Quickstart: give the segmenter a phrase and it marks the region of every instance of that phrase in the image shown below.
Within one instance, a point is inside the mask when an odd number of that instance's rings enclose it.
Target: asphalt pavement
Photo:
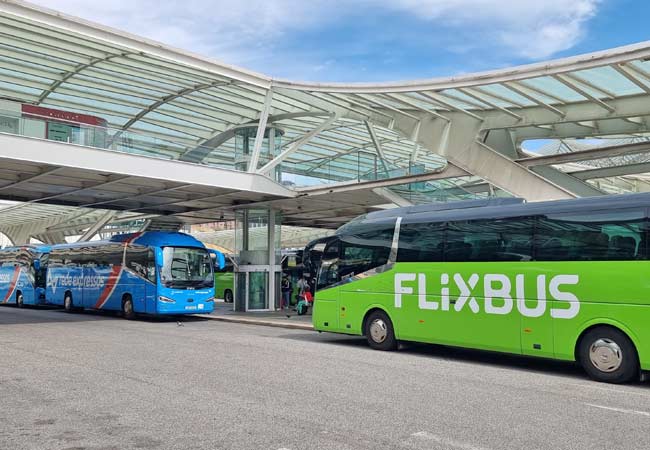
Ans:
[[[650,449],[650,383],[619,386],[594,383],[572,364],[425,345],[405,345],[400,351],[387,353],[370,350],[361,338],[192,318],[125,320],[112,315],[94,313],[70,314],[57,310],[0,308],[0,450],[33,449],[102,450],[115,449],[269,449],[273,450],[330,449],[500,450],[505,449]]]

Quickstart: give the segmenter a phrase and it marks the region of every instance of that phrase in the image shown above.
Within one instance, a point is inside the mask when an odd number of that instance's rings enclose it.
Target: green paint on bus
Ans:
[[[567,360],[578,359],[593,378],[616,382],[629,381],[633,372],[650,369],[650,261],[648,243],[650,232],[650,194],[640,194],[599,199],[583,199],[532,204],[487,204],[471,208],[434,206],[429,212],[403,208],[361,217],[342,227],[324,252],[313,313],[313,323],[316,330],[367,336],[371,346],[393,334],[393,340],[414,341]],[[389,324],[373,338],[369,318],[386,317]]]

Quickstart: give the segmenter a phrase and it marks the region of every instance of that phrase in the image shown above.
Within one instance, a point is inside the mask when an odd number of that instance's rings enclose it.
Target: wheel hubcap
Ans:
[[[66,309],[70,309],[71,307],[71,301],[69,297],[65,298],[64,306]]]
[[[590,345],[589,356],[594,367],[603,372],[612,372],[618,369],[621,365],[623,358],[621,348],[613,340],[606,338],[600,338]]]
[[[372,340],[377,343],[381,343],[385,341],[388,335],[387,326],[385,322],[381,319],[376,319],[371,322],[369,329]]]
[[[124,310],[126,314],[130,314],[132,311],[132,306],[130,302],[126,302],[124,306]]]

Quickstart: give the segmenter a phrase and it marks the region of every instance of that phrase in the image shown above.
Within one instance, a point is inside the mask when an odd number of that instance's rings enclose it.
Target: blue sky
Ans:
[[[316,81],[384,81],[426,78],[487,70],[605,49],[650,39],[647,22],[650,12],[650,2],[642,0],[296,0],[186,0],[179,9],[179,2],[168,0],[113,0],[105,2],[88,2],[84,0],[34,0],[38,4],[141,35],[275,77]]]

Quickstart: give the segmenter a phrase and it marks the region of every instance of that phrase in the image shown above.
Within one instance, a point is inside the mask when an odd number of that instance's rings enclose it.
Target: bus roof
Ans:
[[[161,247],[171,246],[180,247],[194,247],[205,248],[204,244],[192,236],[184,233],[176,232],[167,232],[151,231],[148,232],[113,235],[109,240],[80,242],[68,244],[52,245],[51,249],[77,248],[81,247],[105,245],[110,243],[117,244],[130,243],[138,245]]]
[[[148,246],[156,246],[161,247],[168,246],[191,247],[198,247],[205,248],[204,244],[191,235],[179,232],[150,231],[150,232],[135,233],[115,235],[110,238],[109,242],[121,243],[126,242]]]
[[[351,222],[338,229],[337,234],[344,233],[350,228],[363,224],[380,224],[394,221],[398,217],[402,217],[402,223],[421,222],[442,222],[454,220],[467,220],[496,219],[512,217],[520,217],[572,212],[581,213],[589,211],[597,211],[617,209],[640,209],[650,207],[650,193],[639,193],[637,194],[607,195],[603,196],[527,203],[520,199],[497,199],[412,206],[371,213],[355,219]],[[648,211],[643,211],[644,216],[648,216]]]

